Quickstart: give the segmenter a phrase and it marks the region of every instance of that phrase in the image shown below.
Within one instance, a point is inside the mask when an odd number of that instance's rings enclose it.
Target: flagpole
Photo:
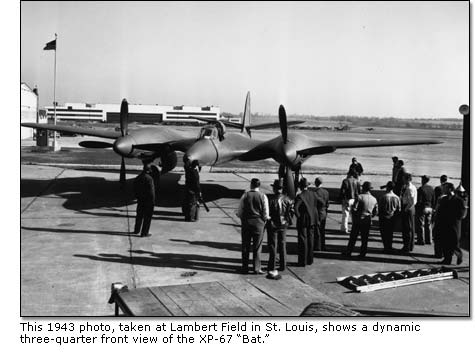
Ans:
[[[54,61],[54,103],[53,101],[54,109],[54,125],[58,124],[56,122],[56,62],[57,42],[57,35],[55,32],[55,47],[54,54],[55,52]],[[57,149],[56,137],[56,133],[54,130],[53,135],[53,151],[56,151]]]

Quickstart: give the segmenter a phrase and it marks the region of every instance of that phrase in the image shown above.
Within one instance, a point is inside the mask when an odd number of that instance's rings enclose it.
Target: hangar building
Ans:
[[[21,85],[21,123],[27,123],[31,122],[36,123],[37,117],[38,101],[38,97],[35,90],[34,92],[27,84],[22,82]],[[21,127],[21,139],[29,138],[33,136],[33,129]]]
[[[177,123],[201,123],[195,119],[187,118],[193,116],[208,119],[219,119],[220,115],[220,108],[213,106],[206,106],[202,107],[194,106],[186,106],[182,105],[178,106],[146,105],[129,103],[129,121],[147,124],[158,123],[168,123],[172,124]],[[56,117],[58,121],[66,121],[70,120],[79,121],[88,121],[107,122],[112,123],[119,122],[120,112],[120,104],[99,104],[77,103],[66,103],[65,106],[56,106]],[[54,121],[54,107],[46,107],[49,122]]]

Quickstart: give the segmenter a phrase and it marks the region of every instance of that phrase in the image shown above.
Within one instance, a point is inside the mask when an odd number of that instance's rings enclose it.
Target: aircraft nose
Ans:
[[[114,142],[113,149],[116,153],[120,155],[125,157],[130,156],[133,150],[133,146],[136,142],[129,136],[125,136],[119,138]]]
[[[190,147],[184,156],[184,161],[188,160],[191,162],[197,160],[200,165],[214,165],[218,159],[218,155],[217,151],[215,147],[211,142],[212,141],[205,139],[207,140],[200,140],[194,144],[191,148]]]
[[[283,144],[283,152],[286,163],[287,166],[292,167],[296,164],[297,159],[296,146],[292,143],[285,143],[287,144]]]

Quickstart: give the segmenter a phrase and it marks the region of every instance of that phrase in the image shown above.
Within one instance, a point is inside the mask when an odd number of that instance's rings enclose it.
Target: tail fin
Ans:
[[[246,131],[248,134],[250,138],[251,136],[251,130],[249,127],[251,124],[251,120],[250,101],[250,92],[248,91],[246,98],[244,110],[243,115],[241,131],[242,132]]]

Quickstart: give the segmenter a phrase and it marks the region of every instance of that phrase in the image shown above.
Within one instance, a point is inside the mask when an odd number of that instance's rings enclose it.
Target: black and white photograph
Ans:
[[[20,8],[20,245],[20,316],[24,318],[58,317],[165,317],[294,318],[301,322],[313,322],[314,317],[339,318],[411,317],[470,317],[470,1],[406,2],[118,2],[21,1]]]

